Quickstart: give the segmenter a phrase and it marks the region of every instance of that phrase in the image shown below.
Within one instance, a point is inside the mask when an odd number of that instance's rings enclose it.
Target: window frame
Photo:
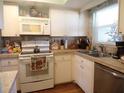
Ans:
[[[93,33],[92,31],[93,37],[93,41],[92,39],[93,43],[96,43],[107,44],[105,43],[109,44],[110,42],[110,46],[112,43],[112,46],[114,42],[113,41],[109,42],[111,41],[107,41],[104,42],[100,41],[102,42],[98,41],[98,32],[96,31],[98,28],[107,27],[108,25],[108,27],[112,25],[113,24],[109,24],[101,26],[97,26],[96,23],[97,25],[96,20],[96,15],[97,11],[99,11],[105,9],[106,9],[113,6],[117,6],[118,10],[118,15],[117,20],[116,24],[117,22],[117,28],[119,24],[118,25],[119,17],[119,5],[120,4],[116,3],[111,5],[98,9],[95,9],[97,10],[93,12],[92,15],[92,27]],[[118,28],[117,30],[117,34],[119,32]],[[95,21],[94,22],[94,20],[95,20]]]

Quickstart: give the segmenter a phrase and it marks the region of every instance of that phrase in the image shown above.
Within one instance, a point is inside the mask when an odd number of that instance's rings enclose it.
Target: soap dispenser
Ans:
[[[65,49],[68,49],[68,40],[65,40]]]

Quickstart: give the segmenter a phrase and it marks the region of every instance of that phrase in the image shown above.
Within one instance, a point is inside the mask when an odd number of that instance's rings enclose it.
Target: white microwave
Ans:
[[[42,18],[28,17],[21,17],[19,18],[20,26],[20,35],[50,35],[50,19],[46,18]]]

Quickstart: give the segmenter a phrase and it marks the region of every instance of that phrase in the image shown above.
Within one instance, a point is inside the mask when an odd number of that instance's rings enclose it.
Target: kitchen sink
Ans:
[[[109,55],[101,53],[97,51],[77,51],[79,52],[90,56],[97,57],[107,57]]]

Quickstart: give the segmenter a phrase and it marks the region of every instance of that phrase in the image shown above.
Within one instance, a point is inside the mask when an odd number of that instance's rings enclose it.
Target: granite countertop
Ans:
[[[77,52],[76,53],[76,54],[87,59],[92,61],[106,66],[118,71],[124,73],[124,63],[123,63],[118,59],[114,59],[111,57],[95,57],[85,54]]]
[[[70,53],[75,52],[80,50],[82,49],[61,49],[57,50],[51,50],[54,54],[59,53],[68,53],[66,52]],[[19,57],[19,53],[14,53],[8,54],[10,53],[6,54],[8,53],[4,54],[0,54],[0,58],[15,58]]]
[[[57,54],[60,53],[58,54],[63,53],[73,53],[81,50],[83,49],[61,49],[57,50],[50,50],[55,54]]]
[[[0,81],[1,85],[0,83],[1,87],[2,93],[9,93],[12,87],[14,82],[16,79],[16,78],[18,71],[6,71],[4,72],[0,72],[0,79],[1,83]]]
[[[0,58],[17,58],[19,55],[19,53],[15,53],[9,54],[10,53],[6,54],[8,53],[4,54],[0,54]]]

